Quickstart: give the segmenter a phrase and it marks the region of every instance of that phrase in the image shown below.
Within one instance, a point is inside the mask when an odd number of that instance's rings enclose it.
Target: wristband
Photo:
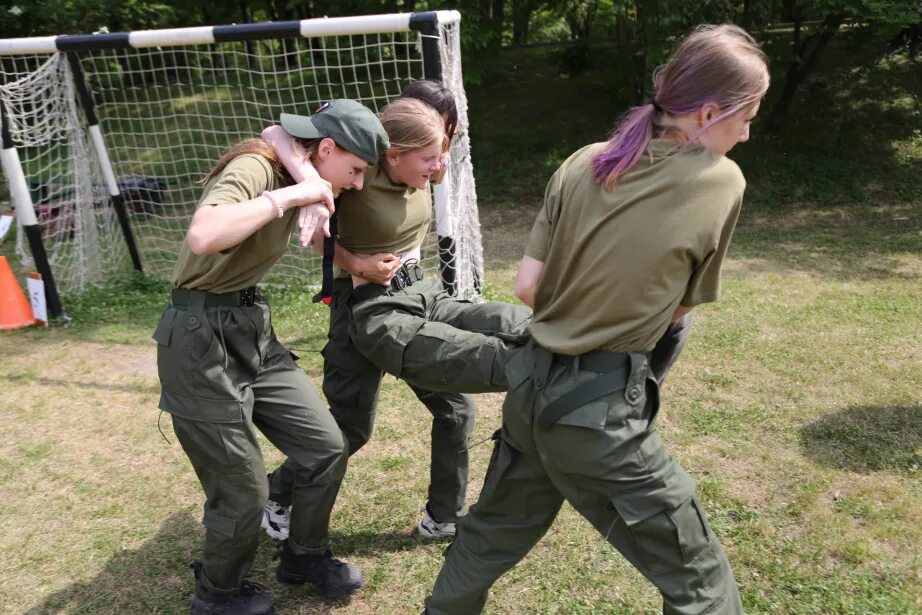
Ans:
[[[277,209],[278,213],[278,218],[283,218],[285,211],[281,205],[276,201],[269,191],[263,191],[261,195],[267,198],[273,206]]]

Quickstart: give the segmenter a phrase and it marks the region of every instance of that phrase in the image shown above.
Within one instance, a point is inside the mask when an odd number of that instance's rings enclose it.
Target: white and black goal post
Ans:
[[[331,98],[355,98],[378,112],[415,78],[441,79],[453,93],[459,110],[458,132],[453,142],[445,181],[435,189],[435,222],[423,249],[422,266],[440,274],[446,288],[458,296],[478,297],[484,269],[468,130],[467,101],[462,81],[460,49],[460,16],[455,10],[417,13],[312,19],[296,21],[0,40],[0,114],[2,118],[3,169],[22,233],[17,234],[17,252],[24,261],[32,260],[44,278],[51,316],[62,315],[58,291],[79,291],[130,267],[161,277],[169,277],[201,189],[199,181],[228,147],[274,123],[283,109],[307,113]],[[293,244],[266,282],[292,285],[319,283],[319,258]]]

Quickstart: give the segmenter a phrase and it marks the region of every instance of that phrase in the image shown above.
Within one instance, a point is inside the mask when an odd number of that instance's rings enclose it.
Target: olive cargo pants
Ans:
[[[261,531],[259,522],[269,492],[264,463],[255,432],[257,428],[289,458],[293,470],[291,535],[288,546],[296,553],[324,553],[328,547],[329,515],[345,471],[346,457],[342,434],[306,375],[294,362],[294,357],[278,342],[271,326],[269,305],[259,299],[252,305],[208,307],[210,294],[185,290],[180,305],[174,290],[174,304],[167,308],[153,336],[158,343],[158,367],[162,388],[160,408],[172,414],[174,430],[199,479],[206,496],[203,520],[206,530],[203,560],[206,586],[220,592],[238,589],[252,564]]]
[[[457,537],[446,553],[446,559],[427,604],[428,615],[468,615],[481,612],[493,582],[525,556],[549,528],[565,499],[662,592],[665,614],[706,614],[742,613],[738,590],[725,555],[710,529],[694,493],[694,482],[666,451],[653,425],[659,397],[645,355],[632,353],[623,389],[578,405],[545,429],[537,424],[553,402],[600,375],[570,360],[568,365],[543,348],[529,345],[509,363],[509,390],[503,409],[503,429],[491,461],[479,500],[459,523]]]
[[[531,310],[524,306],[498,302],[475,303],[454,298],[444,292],[438,280],[425,278],[397,291],[369,284],[353,290],[352,298],[352,317],[349,324],[350,337],[356,348],[378,368],[426,390],[467,393],[505,391],[508,387],[504,366],[527,338],[527,328],[531,321]]]
[[[352,279],[336,279],[333,285],[328,340],[323,350],[324,364],[323,390],[332,414],[346,439],[350,456],[362,448],[369,440],[374,429],[377,401],[383,373],[357,350],[349,338],[347,327],[352,314],[348,300],[352,290]],[[463,511],[467,487],[469,462],[468,441],[474,422],[475,405],[472,396],[455,393],[432,393],[408,383],[411,389],[432,415],[430,481],[427,506],[439,522],[454,522]],[[270,482],[270,498],[286,506],[290,504],[291,463],[287,462],[273,472]]]

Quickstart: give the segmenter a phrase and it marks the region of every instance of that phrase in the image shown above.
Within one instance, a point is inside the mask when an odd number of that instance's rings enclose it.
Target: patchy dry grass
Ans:
[[[726,276],[723,301],[696,311],[693,340],[666,384],[660,429],[674,454],[697,479],[713,525],[728,551],[750,613],[912,613],[922,609],[919,546],[922,541],[922,311],[918,219],[896,229],[907,249],[855,250],[853,237],[879,231],[882,241],[892,229],[870,230],[858,221],[839,221],[837,235],[819,226],[831,262],[771,243],[780,229],[798,228],[800,244],[807,244],[817,223],[802,224],[802,212],[745,216]],[[141,283],[128,286],[125,302],[90,296],[71,303],[74,320],[68,328],[4,332],[0,337],[0,510],[0,611],[14,613],[182,613],[193,585],[186,565],[201,549],[200,489],[164,415],[161,422],[170,444],[157,432],[157,381],[150,335],[162,301],[162,288]],[[402,383],[386,378],[375,439],[353,459],[333,519],[334,549],[363,568],[369,585],[349,603],[324,603],[309,590],[282,589],[273,579],[272,542],[264,538],[252,576],[274,592],[280,613],[417,613],[439,569],[443,544],[424,543],[414,532],[428,477],[428,414]],[[538,548],[496,585],[487,613],[653,613],[658,609],[656,592],[568,507]],[[491,297],[511,299],[511,276],[531,224],[536,204],[505,204],[484,211],[484,231]],[[307,293],[275,291],[278,335],[302,353],[305,368],[318,384],[325,313],[307,302]],[[502,395],[481,395],[474,442],[482,442],[498,425]],[[470,503],[475,500],[490,452],[489,442],[474,446]],[[280,461],[279,453],[266,443],[268,466]],[[880,257],[901,266],[882,268]]]

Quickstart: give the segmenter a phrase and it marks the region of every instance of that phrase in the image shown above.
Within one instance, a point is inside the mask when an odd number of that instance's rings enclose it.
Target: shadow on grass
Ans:
[[[194,590],[194,579],[188,564],[200,556],[204,534],[200,522],[187,512],[173,514],[162,523],[156,535],[138,548],[122,551],[109,559],[104,569],[91,579],[74,583],[52,594],[38,604],[25,611],[26,615],[42,615],[58,613],[185,613]],[[328,613],[342,608],[349,600],[328,601],[316,594],[313,586],[284,588],[275,581],[274,572],[278,562],[274,559],[277,543],[263,536],[249,578],[266,586],[283,612]],[[337,547],[336,556],[373,555],[382,551],[397,552],[419,547],[423,540],[407,532],[385,533],[366,532],[334,534],[331,541]]]
[[[187,610],[193,586],[192,575],[188,568],[189,562],[193,559],[192,550],[200,546],[200,524],[188,513],[176,513],[162,523],[156,536],[137,548],[118,553],[107,562],[104,569],[92,579],[75,583],[51,595],[42,602],[26,611],[27,615],[59,613],[181,613]]]
[[[49,386],[70,388],[75,387],[94,391],[103,390],[131,393],[159,393],[160,389],[159,385],[155,383],[133,384],[127,385],[89,381],[41,377],[35,378],[25,375],[16,374],[12,375],[6,375],[0,374],[0,381],[5,381],[13,383],[28,383],[40,386]]]
[[[188,512],[174,514],[163,521],[156,535],[137,548],[120,551],[107,561],[103,570],[91,579],[73,583],[47,597],[40,603],[25,611],[26,615],[41,615],[62,613],[186,613],[194,588],[193,576],[189,567],[190,562],[200,558],[204,534],[198,519]],[[309,583],[302,587],[285,588],[276,583],[274,573],[279,562],[274,558],[278,543],[262,536],[249,578],[265,586],[283,612],[328,613],[342,608],[349,600],[328,601],[322,598]],[[337,556],[347,560],[351,557],[374,556],[379,553],[409,551],[432,543],[419,537],[414,528],[395,531],[332,532],[331,539]],[[80,571],[75,569],[73,576],[80,576]]]
[[[892,471],[907,472],[918,472],[922,465],[920,450],[922,446],[922,406],[861,406],[848,408],[822,418],[802,428],[799,435],[801,445],[807,455],[818,462],[836,469],[857,472]]]
[[[420,537],[415,526],[413,528],[399,531],[371,531],[331,532],[331,543],[335,551],[336,557],[348,558],[350,556],[371,556],[381,553],[395,553],[417,549],[422,546],[441,543]],[[449,542],[445,540],[444,547],[448,546]]]

